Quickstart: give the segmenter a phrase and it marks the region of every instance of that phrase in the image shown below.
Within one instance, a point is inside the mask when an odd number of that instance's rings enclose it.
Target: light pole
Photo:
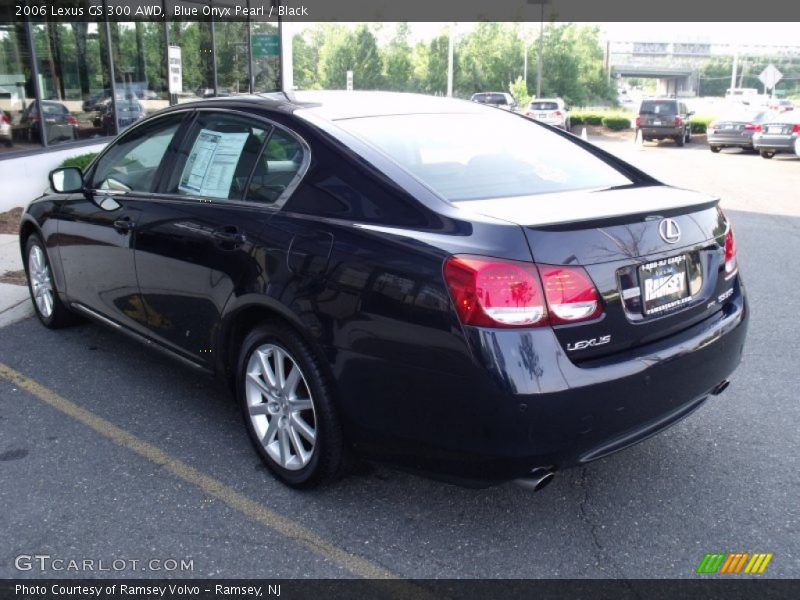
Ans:
[[[454,51],[454,37],[456,24],[455,22],[449,27],[448,36],[448,63],[447,86],[447,97],[452,97],[453,93],[453,73]]]
[[[540,25],[539,40],[537,58],[537,70],[536,93],[537,98],[541,97],[542,67],[543,43],[544,13],[544,5],[549,3],[550,0],[527,0],[527,4],[538,4],[540,7]]]

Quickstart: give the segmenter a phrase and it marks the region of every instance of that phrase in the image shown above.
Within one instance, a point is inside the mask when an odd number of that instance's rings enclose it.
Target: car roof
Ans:
[[[309,114],[328,121],[379,116],[419,114],[456,114],[461,113],[494,114],[495,109],[467,100],[397,92],[341,91],[299,91],[286,93],[281,92],[202,99],[174,106],[172,110],[199,107],[230,107],[235,104],[260,107],[287,113]]]

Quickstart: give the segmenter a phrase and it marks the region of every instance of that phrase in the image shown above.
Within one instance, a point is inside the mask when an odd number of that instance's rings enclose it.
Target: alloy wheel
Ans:
[[[266,344],[256,348],[252,353],[247,364],[245,390],[248,414],[255,432],[264,450],[273,461],[285,469],[295,471],[304,468],[313,456],[317,438],[317,422],[313,398],[303,373],[294,358],[284,349],[274,344]]]
[[[43,251],[39,245],[33,245],[29,253],[28,262],[28,273],[35,303],[40,314],[47,320],[53,314],[54,306],[54,299],[52,281],[50,271]]]

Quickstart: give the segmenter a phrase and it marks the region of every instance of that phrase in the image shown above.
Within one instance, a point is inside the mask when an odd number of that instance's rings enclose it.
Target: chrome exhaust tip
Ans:
[[[514,483],[526,489],[533,491],[538,491],[544,488],[553,480],[555,472],[550,468],[535,468],[528,476],[514,480]]]

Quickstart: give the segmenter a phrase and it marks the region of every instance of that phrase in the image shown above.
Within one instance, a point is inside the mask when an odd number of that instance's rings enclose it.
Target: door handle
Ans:
[[[246,235],[238,230],[238,228],[234,226],[227,226],[213,231],[212,235],[215,241],[227,244],[232,244],[236,246],[243,244],[247,241]]]
[[[134,222],[127,216],[118,219],[113,222],[114,229],[123,234],[127,233],[133,230],[135,226]]]

